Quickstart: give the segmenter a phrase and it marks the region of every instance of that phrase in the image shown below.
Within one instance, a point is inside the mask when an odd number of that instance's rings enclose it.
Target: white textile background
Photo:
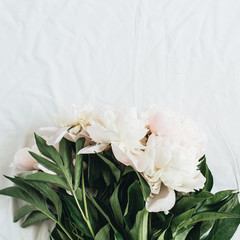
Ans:
[[[0,0],[0,155],[0,189],[10,185],[2,174],[12,175],[13,173],[9,166],[17,149],[29,145],[32,140],[32,133],[41,126],[48,126],[52,124],[51,118],[61,106],[70,103],[90,103],[94,105],[135,106],[140,108],[155,103],[162,103],[180,113],[190,116],[206,131],[209,141],[206,153],[209,165],[213,173],[215,182],[214,191],[231,188],[236,190],[240,181],[239,167],[240,151],[240,44],[240,0],[84,0]],[[25,229],[20,228],[18,223],[12,223],[12,219],[17,203],[9,198],[0,196],[0,240],[47,240],[49,223],[45,223]],[[240,230],[233,239],[240,239]]]

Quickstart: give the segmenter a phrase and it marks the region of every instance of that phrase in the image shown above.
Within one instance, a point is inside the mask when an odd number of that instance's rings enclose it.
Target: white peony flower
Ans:
[[[42,136],[48,136],[47,143],[49,145],[55,145],[59,143],[63,137],[64,137],[70,141],[76,142],[80,137],[85,137],[86,141],[85,145],[90,145],[90,139],[88,134],[85,129],[90,126],[94,115],[94,110],[91,105],[87,105],[79,106],[72,104],[73,105],[68,105],[55,117],[55,121],[57,125],[56,127],[44,127],[39,129],[38,133]]]
[[[158,212],[159,211],[169,211],[174,204],[164,204],[170,201],[171,203],[175,201],[175,197],[174,190],[185,193],[191,192],[203,188],[206,179],[197,168],[199,158],[204,154],[205,146],[207,140],[206,136],[191,119],[176,114],[172,111],[161,106],[154,106],[149,109],[146,112],[149,118],[149,128],[152,133],[148,139],[146,148],[143,154],[145,159],[149,163],[147,169],[142,174],[148,183],[151,189],[151,193],[146,204],[148,211]],[[165,195],[168,201],[163,201]],[[164,193],[162,192],[164,188]]]
[[[96,143],[95,147],[90,146],[83,149],[78,153],[89,153],[100,152],[110,144],[111,144],[113,152],[117,160],[121,162],[126,165],[130,165],[134,167],[139,171],[143,171],[147,162],[145,162],[138,156],[142,154],[142,152],[145,147],[141,141],[145,136],[148,131],[146,127],[148,124],[145,115],[137,113],[136,109],[132,108],[123,108],[119,110],[113,110],[110,106],[97,112],[93,119],[92,125],[87,127],[86,129],[88,133],[92,140]]]
[[[81,129],[85,129],[90,124],[94,111],[93,107],[90,105],[76,106],[78,105],[72,104],[71,105],[67,105],[55,118],[55,120],[58,126],[63,127],[71,127],[79,125]]]
[[[142,174],[148,183],[151,189],[151,195],[148,200],[147,210],[148,209],[154,210],[150,203],[155,202],[154,207],[155,205],[154,211],[158,211],[163,208],[160,203],[157,206],[155,196],[157,200],[159,194],[161,194],[161,185],[164,184],[167,188],[176,190],[176,191],[188,193],[203,188],[205,181],[205,177],[197,170],[198,160],[197,151],[195,147],[184,146],[180,144],[177,137],[175,143],[173,137],[163,137],[152,134],[149,138],[147,143],[147,147],[144,154],[148,162],[149,162],[148,167]],[[170,209],[165,209],[166,212]]]

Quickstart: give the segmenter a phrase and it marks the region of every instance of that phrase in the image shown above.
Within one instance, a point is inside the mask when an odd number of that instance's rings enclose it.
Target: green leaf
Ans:
[[[135,220],[137,212],[143,209],[144,207],[144,203],[142,194],[138,181],[135,181],[133,184],[132,183],[128,189],[128,202],[125,211],[124,215],[124,219],[129,229],[131,229]]]
[[[227,219],[219,220],[215,221],[215,222],[206,240],[212,240],[216,239],[221,240],[230,240],[234,234],[238,227],[240,223],[240,219],[238,218],[234,219]],[[219,210],[235,214],[239,214],[240,212],[240,207],[237,194],[236,194],[234,198],[232,199]]]
[[[107,205],[98,199],[97,198],[95,199],[92,195],[88,194],[87,195],[88,197],[93,204],[97,209],[104,217],[107,221],[111,227],[113,229],[114,233],[119,232],[121,232],[117,230],[119,227],[114,218],[112,215],[111,211]]]
[[[187,239],[189,240],[193,240],[200,239],[200,234],[202,223],[203,222],[200,222],[196,224],[192,227],[190,227],[190,230],[187,236]]]
[[[164,240],[164,235],[165,237],[166,230],[164,230],[158,238],[157,240]]]
[[[224,190],[226,191],[222,191],[215,193],[213,197],[208,199],[207,200],[205,204],[207,204],[208,205],[217,203],[222,200],[229,196],[229,195],[235,191],[236,190]]]
[[[149,196],[151,191],[149,186],[148,184],[142,176],[136,171],[135,171],[140,181],[140,183],[141,187],[144,200],[145,201],[147,200],[148,196]]]
[[[62,138],[59,144],[59,153],[62,159],[64,165],[64,169],[66,177],[67,177],[69,182],[71,183],[72,181],[72,175],[70,170],[70,166],[72,162],[72,151],[71,144],[67,139],[63,138]]]
[[[204,187],[201,191],[205,190],[210,192],[212,188],[213,184],[213,177],[210,170],[209,169],[207,165],[205,156],[203,156],[199,165],[199,168],[202,174],[206,177],[206,181]]]
[[[16,186],[12,187],[11,187],[0,190],[0,194],[16,198],[20,199],[26,202],[31,204],[37,208],[40,211],[47,215],[53,219],[55,219],[54,215],[50,212],[47,206],[45,199],[43,197],[40,201],[38,198],[33,198],[25,191],[21,188]],[[30,194],[32,193],[30,192],[29,192]]]
[[[124,176],[131,172],[134,172],[134,169],[130,166],[125,166],[122,176]]]
[[[65,195],[61,194],[63,195],[61,195],[70,213],[72,218],[77,225],[78,227],[86,236],[91,237],[91,234],[88,227],[79,210],[73,198],[74,197],[72,197]],[[80,204],[82,205],[81,202]]]
[[[177,232],[176,237],[175,235],[174,240],[185,240],[188,234],[191,230],[193,228],[191,225],[190,227],[184,228],[183,228]],[[198,239],[200,238],[195,238],[195,240]]]
[[[23,177],[22,178],[26,180],[32,180],[42,182],[53,184],[53,185],[58,186],[65,189],[70,190],[70,189],[66,182],[64,178],[59,176],[46,173],[42,172],[38,172],[36,173],[27,175]]]
[[[115,189],[113,193],[110,198],[110,204],[112,209],[117,222],[121,225],[123,225],[123,215],[121,207],[118,196],[119,190],[120,185],[118,185]]]
[[[82,154],[78,154],[78,153],[83,147],[85,142],[85,138],[79,138],[76,142],[76,158],[74,172],[74,191],[79,187],[80,183],[81,175],[83,164],[82,160],[83,156]]]
[[[145,208],[144,209],[138,212],[136,216],[136,220],[134,224],[132,230],[131,228],[130,233],[133,239],[144,240],[146,240],[148,237],[148,214],[149,214]]]
[[[104,188],[105,190],[106,186],[106,185],[103,178],[102,178],[101,174],[103,170],[101,170],[105,167],[109,168],[107,166],[103,166],[103,165],[101,161],[96,154],[89,154],[88,157],[88,181],[90,188],[100,189]]]
[[[174,207],[174,208],[170,211],[176,215],[180,214],[180,213],[184,212],[207,199],[213,197],[214,195],[208,192],[204,191],[203,191],[198,194],[194,196],[185,196],[181,198],[181,199],[177,201]]]
[[[234,195],[236,194],[230,194],[229,196],[221,201],[218,202],[214,204],[205,205],[207,204],[205,204],[198,209],[197,208],[197,212],[216,212],[224,205],[233,198],[234,198]]]
[[[57,231],[59,235],[61,238],[61,240],[68,240],[70,239],[66,236],[67,235],[58,229],[57,230]],[[56,240],[58,240],[57,238]]]
[[[194,209],[191,209],[173,218],[171,225],[172,225],[172,232],[174,233],[177,229],[177,228],[180,224],[185,222],[191,218],[194,211]]]
[[[189,225],[192,225],[199,222],[206,221],[221,219],[225,219],[230,218],[234,219],[235,218],[240,218],[240,215],[238,214],[225,213],[213,212],[205,212],[203,213],[199,213],[195,215],[187,221],[183,223],[179,226],[179,229],[185,227]]]
[[[52,171],[61,176],[62,174],[63,176],[63,173],[59,167],[54,163],[49,160],[44,158],[33,152],[29,151],[29,152],[32,156],[32,157],[38,161],[38,163],[39,163],[48,169]]]
[[[57,213],[59,219],[61,219],[62,209],[62,204],[61,200],[58,195],[48,184],[39,182],[32,181],[28,181],[26,180],[29,185],[30,185],[39,191],[53,203],[56,209]]]
[[[52,146],[47,145],[46,141],[41,137],[34,133],[36,143],[39,150],[43,155],[49,158],[55,162],[56,162],[58,166],[63,166],[61,158],[56,149]]]
[[[102,170],[102,174],[104,181],[105,182],[107,186],[109,186],[113,183],[114,179],[114,178],[111,172],[110,168],[106,167],[103,167]]]
[[[124,240],[121,234],[117,232],[117,233],[114,234],[115,240]]]
[[[35,207],[32,205],[26,205],[18,209],[14,217],[14,220],[12,221],[16,222],[21,218],[25,216],[25,215],[29,213],[37,210],[36,207]]]
[[[40,193],[30,186],[21,178],[17,177],[13,178],[6,176],[5,177],[17,185],[25,191],[32,199],[36,204],[38,206],[44,206],[45,208],[45,203],[44,199]]]
[[[22,226],[24,228],[37,223],[41,222],[41,221],[49,219],[49,217],[44,214],[40,212],[32,212],[26,219],[23,223]]]
[[[119,182],[120,176],[121,176],[121,172],[120,169],[117,168],[114,163],[113,163],[102,155],[101,154],[97,154],[110,168],[112,172],[112,173],[114,176],[117,182]]]
[[[102,227],[96,235],[94,239],[95,240],[110,240],[110,228],[109,224],[107,224],[103,227]]]

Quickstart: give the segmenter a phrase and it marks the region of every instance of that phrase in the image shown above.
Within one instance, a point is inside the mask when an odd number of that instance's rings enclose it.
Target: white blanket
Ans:
[[[0,152],[0,188],[11,185],[2,175],[12,175],[13,173],[9,166],[17,149],[30,144],[35,130],[42,126],[50,126],[52,117],[61,106],[70,103],[90,103],[94,105],[106,104],[116,106],[130,105],[141,108],[153,103],[162,103],[180,113],[190,116],[206,131],[209,141],[206,153],[209,165],[213,173],[215,182],[214,191],[237,188],[240,181],[239,167],[240,151],[240,29],[240,1],[232,0],[120,0],[0,0]],[[0,195],[0,240],[47,240],[49,223],[45,223],[25,229],[20,228],[20,223],[12,223],[13,213],[17,207],[17,202]],[[233,239],[240,239],[240,230]]]

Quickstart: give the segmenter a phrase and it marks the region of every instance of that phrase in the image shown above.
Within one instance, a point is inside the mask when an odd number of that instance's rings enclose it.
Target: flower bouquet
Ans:
[[[9,196],[23,200],[26,204],[15,213],[14,222],[21,220],[22,228],[50,219],[56,224],[49,239],[58,240],[77,240],[82,239],[113,240],[197,240],[201,239],[210,240],[230,240],[240,223],[240,207],[238,199],[238,193],[234,190],[221,191],[214,194],[210,192],[213,184],[213,177],[207,165],[204,153],[206,137],[196,124],[188,118],[176,114],[170,110],[159,106],[153,106],[143,111],[137,111],[133,108],[112,109],[108,107],[98,110],[94,109],[90,106],[82,106],[70,105],[60,114],[56,118],[56,126],[40,128],[35,136],[35,144],[30,148],[20,149],[15,155],[13,164],[16,172],[16,177],[6,177],[16,185],[0,190],[0,194]]]

